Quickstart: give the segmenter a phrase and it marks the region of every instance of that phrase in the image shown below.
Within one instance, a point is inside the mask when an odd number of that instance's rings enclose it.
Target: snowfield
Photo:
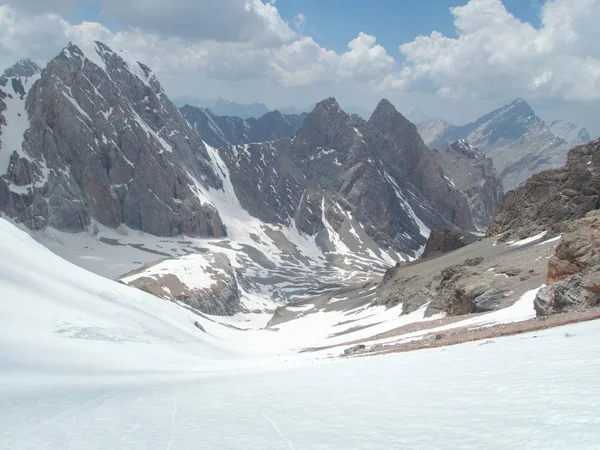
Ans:
[[[219,319],[205,316],[87,271],[59,258],[10,223],[0,218],[0,410],[0,449],[208,449],[495,448],[597,448],[600,436],[600,385],[596,382],[600,367],[598,322],[583,323],[530,334],[409,353],[349,359],[331,358],[340,354],[343,346],[329,351],[298,353],[305,346],[335,344],[369,335],[363,327],[371,323],[376,331],[423,319],[421,311],[402,317],[393,309],[364,308],[351,312],[357,321],[344,325],[344,311],[287,322],[264,331],[264,314]],[[531,315],[531,292],[509,309],[481,319],[490,321],[521,320]],[[239,329],[240,319],[247,321],[247,330]],[[311,305],[301,305],[298,312],[309,310]]]

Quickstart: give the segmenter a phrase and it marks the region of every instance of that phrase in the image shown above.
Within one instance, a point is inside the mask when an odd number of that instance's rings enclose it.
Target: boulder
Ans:
[[[546,316],[558,313],[569,312],[595,306],[600,303],[600,210],[594,210],[584,217],[569,224],[548,264],[547,286],[540,290],[534,302],[535,309],[538,316]]]

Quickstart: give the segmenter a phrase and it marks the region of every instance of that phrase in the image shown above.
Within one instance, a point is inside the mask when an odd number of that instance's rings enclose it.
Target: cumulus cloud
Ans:
[[[347,51],[340,54],[319,45],[313,38],[294,34],[293,39],[284,39],[277,45],[265,45],[261,40],[250,39],[242,41],[207,39],[186,39],[180,36],[169,36],[156,32],[149,32],[140,28],[128,28],[114,32],[102,24],[95,22],[85,22],[75,25],[70,24],[55,14],[45,14],[34,16],[12,9],[5,5],[0,8],[0,55],[14,55],[14,60],[28,55],[38,59],[49,59],[70,41],[101,40],[114,49],[126,49],[158,73],[182,78],[201,75],[207,78],[235,81],[262,78],[286,87],[313,86],[319,83],[345,81],[376,84],[392,72],[395,62],[382,47],[376,44],[375,37],[362,33],[349,43]],[[270,17],[277,12],[273,3],[263,3],[258,0],[248,0],[245,7],[250,9],[258,8],[265,17]],[[277,20],[265,19],[273,24],[273,33],[278,34]]]
[[[264,2],[260,0],[104,0],[101,9],[101,17],[116,20],[129,26],[141,29],[147,32],[179,37],[189,40],[208,40],[242,42],[252,42],[263,45],[274,45],[294,39],[295,33],[279,14],[274,2]]]
[[[358,37],[349,43],[347,52],[341,55],[340,61],[339,74],[343,76],[351,76],[362,82],[379,80],[383,76],[387,75],[393,71],[395,64],[395,60],[386,51],[382,46],[376,44],[376,37],[360,32]]]
[[[513,97],[519,95],[558,98],[569,100],[600,100],[600,48],[596,45],[599,40],[600,0],[548,0],[542,8],[542,23],[538,29],[520,20],[507,11],[501,0],[471,0],[465,6],[451,8],[458,37],[454,38],[435,32],[428,36],[419,36],[413,41],[399,46],[405,58],[404,68],[398,74],[387,76],[383,88],[434,90],[439,96],[454,98],[464,97],[501,98],[509,91]]]

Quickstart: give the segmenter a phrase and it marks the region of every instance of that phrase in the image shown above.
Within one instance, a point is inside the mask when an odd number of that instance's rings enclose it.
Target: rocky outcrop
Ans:
[[[39,229],[48,226],[61,230],[75,232],[86,230],[95,221],[112,228],[123,225],[157,235],[223,236],[225,232],[217,210],[206,200],[206,192],[211,188],[220,188],[222,183],[210,164],[204,144],[168,98],[151,70],[123,52],[116,53],[100,42],[71,44],[51,61],[26,96],[26,123],[7,171],[0,179],[0,209],[30,228]],[[10,121],[3,133],[12,131]]]
[[[581,309],[600,305],[600,210],[595,210],[590,212],[583,218],[570,223],[548,264],[547,286],[541,289],[534,302],[535,309],[538,316],[546,316],[559,313],[569,312]]]
[[[227,256],[222,253],[210,253],[206,252],[162,261],[131,273],[121,278],[122,282],[140,289],[162,298],[183,303],[206,314],[219,315],[232,315],[243,310],[240,304],[240,294],[236,275]]]
[[[562,168],[545,171],[535,175],[524,185],[506,194],[497,214],[488,231],[489,236],[502,235],[503,240],[513,236],[520,238],[531,236],[547,230],[552,234],[558,234],[563,231],[568,221],[581,218],[589,211],[600,208],[600,139],[584,145],[575,147],[570,151],[566,165]]]
[[[484,155],[476,148],[471,146],[466,140],[462,139],[451,144],[446,144],[432,151],[445,174],[446,181],[466,196],[472,214],[475,227],[480,231],[486,231],[492,219],[495,215],[504,193],[501,179],[493,164],[492,160]]]
[[[438,119],[429,120],[419,124],[419,130],[427,143],[432,149],[460,139],[465,139],[472,145],[478,148],[493,161],[502,178],[505,190],[511,190],[522,184],[534,174],[548,169],[562,166],[565,162],[568,149],[589,137],[587,130],[574,126],[578,131],[574,137],[571,128],[564,124],[556,123],[548,125],[541,120],[525,100],[519,99],[483,116],[476,121],[463,126],[455,126]]]
[[[185,118],[208,145],[215,147],[262,142],[293,137],[298,130],[306,114],[298,115],[285,115],[277,111],[269,112],[257,119],[253,118],[243,119],[239,117],[219,116],[215,114],[209,109],[186,105],[179,109]]]
[[[433,257],[459,249],[476,241],[479,237],[474,234],[455,229],[442,228],[432,231],[430,234],[424,251],[422,257],[423,258]]]

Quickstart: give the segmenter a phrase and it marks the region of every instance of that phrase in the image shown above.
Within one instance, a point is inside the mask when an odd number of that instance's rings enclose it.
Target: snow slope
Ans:
[[[340,353],[340,347],[330,352],[297,354],[302,345],[335,343],[368,336],[367,325],[373,333],[422,319],[422,310],[402,317],[393,309],[365,308],[328,314],[317,312],[313,319],[288,322],[272,329],[258,330],[261,318],[246,316],[249,330],[243,332],[235,318],[224,318],[222,324],[177,305],[91,273],[59,258],[10,223],[0,218],[0,415],[0,448],[78,450],[116,448],[171,449],[221,448],[259,449],[368,448],[596,448],[600,433],[600,387],[595,379],[600,367],[598,322],[591,322],[489,341],[402,354],[345,360],[322,358]],[[516,303],[511,318],[495,312],[487,319],[497,321],[529,315],[533,293]]]

